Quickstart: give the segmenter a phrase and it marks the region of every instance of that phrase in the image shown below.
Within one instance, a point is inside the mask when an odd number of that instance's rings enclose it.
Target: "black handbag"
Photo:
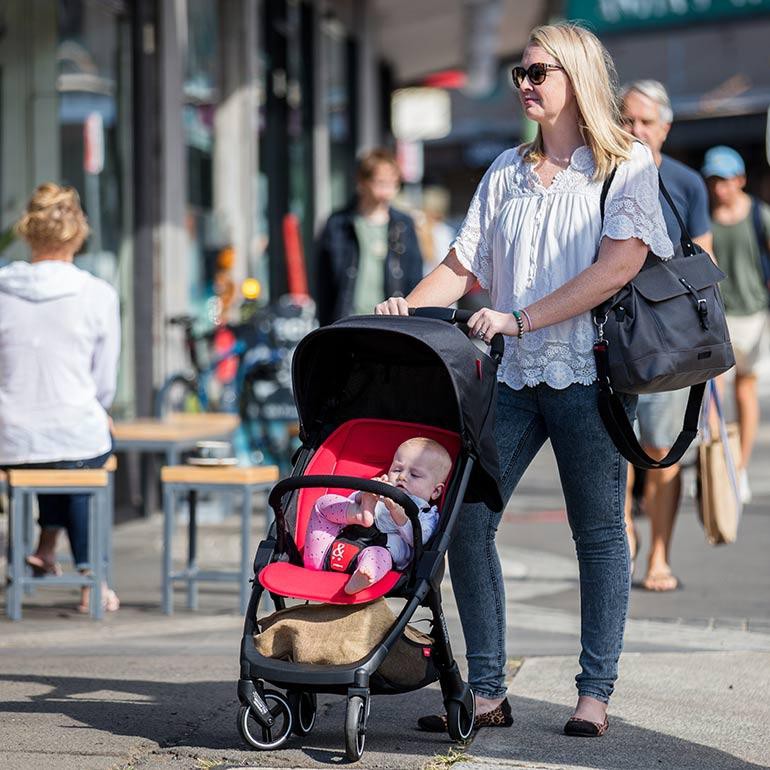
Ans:
[[[640,272],[616,294],[593,311],[597,334],[594,350],[599,388],[599,412],[610,435],[622,455],[637,467],[645,469],[666,468],[679,461],[697,433],[700,406],[707,381],[731,368],[735,362],[718,285],[725,276],[706,252],[693,242],[659,174],[660,190],[675,216],[681,231],[680,241],[675,245],[673,258],[665,261],[650,251]],[[681,431],[665,459],[655,460],[645,453],[638,441],[617,393],[642,394],[691,388]],[[605,181],[601,196],[601,211],[603,222],[605,201],[614,176],[614,170]]]

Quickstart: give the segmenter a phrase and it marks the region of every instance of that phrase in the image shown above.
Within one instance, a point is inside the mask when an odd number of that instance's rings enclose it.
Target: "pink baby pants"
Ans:
[[[337,494],[327,494],[318,499],[311,514],[305,536],[304,557],[305,568],[320,570],[324,568],[324,562],[327,551],[344,526],[348,525],[347,512],[350,502],[348,498]],[[357,570],[365,566],[375,582],[384,577],[392,568],[392,558],[390,552],[385,548],[377,546],[368,546],[362,550],[358,557]]]

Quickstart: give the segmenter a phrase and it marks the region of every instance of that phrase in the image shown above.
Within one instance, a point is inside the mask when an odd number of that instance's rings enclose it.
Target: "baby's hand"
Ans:
[[[384,497],[383,501],[391,516],[391,517],[397,526],[402,526],[407,523],[408,517],[405,512],[404,508],[389,497]]]

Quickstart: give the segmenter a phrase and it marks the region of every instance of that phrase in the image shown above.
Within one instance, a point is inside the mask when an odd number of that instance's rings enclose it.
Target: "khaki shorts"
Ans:
[[[741,316],[727,314],[726,319],[736,361],[735,372],[739,375],[750,375],[755,372],[761,353],[768,321],[768,311],[763,311],[749,315]]]

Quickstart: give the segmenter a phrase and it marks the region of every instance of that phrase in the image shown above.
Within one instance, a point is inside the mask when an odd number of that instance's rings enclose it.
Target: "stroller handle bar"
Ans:
[[[418,308],[409,308],[409,316],[428,318],[439,320],[454,324],[467,324],[469,320],[474,313],[472,311],[455,309],[444,307],[422,307]],[[490,343],[490,356],[498,366],[502,359],[505,345],[503,334],[497,333],[493,337]]]
[[[413,534],[413,564],[418,563],[423,550],[421,525],[419,519],[419,509],[412,499],[404,492],[389,484],[359,477],[336,475],[306,475],[308,476],[289,477],[278,482],[270,492],[268,502],[275,513],[277,523],[285,529],[285,522],[281,505],[282,498],[289,492],[304,488],[330,487],[355,489],[388,497],[401,506],[412,524]]]

